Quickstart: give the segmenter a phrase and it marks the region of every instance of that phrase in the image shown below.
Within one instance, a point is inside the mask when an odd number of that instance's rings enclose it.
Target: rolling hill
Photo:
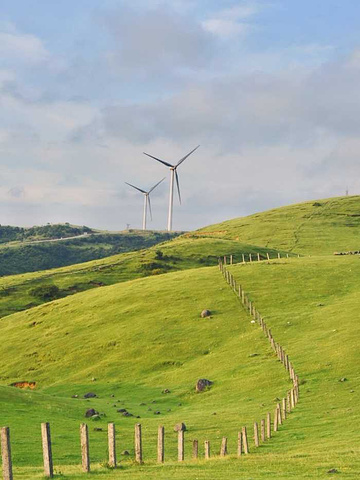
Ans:
[[[260,248],[236,238],[245,219],[222,223],[229,226],[226,233],[216,226],[140,251],[56,270],[2,278],[2,287],[7,293],[1,297],[3,312],[17,308],[26,310],[3,317],[0,322],[0,396],[3,424],[11,427],[15,473],[19,479],[43,479],[39,423],[45,421],[51,422],[57,476],[70,479],[81,478],[78,429],[87,408],[95,408],[102,415],[96,422],[89,420],[93,475],[105,478],[158,479],[265,479],[360,478],[360,462],[358,437],[360,377],[358,358],[360,290],[359,286],[360,264],[358,255],[334,256],[331,250],[354,249],[356,226],[340,225],[340,210],[355,215],[359,196],[316,202],[328,203],[328,207],[303,204],[261,214],[265,225],[267,214],[275,236],[266,240],[257,218],[248,217],[254,243],[257,234]],[[300,402],[273,438],[255,449],[252,438],[252,423],[263,419],[286,394],[291,385],[284,369],[271,349],[258,325],[252,322],[214,264],[219,256],[233,254],[239,262],[243,252],[271,253],[272,260],[232,265],[228,267],[264,317],[273,334],[290,355],[300,377]],[[297,253],[292,247],[291,226],[287,230],[282,211],[287,209],[297,216],[301,210],[324,209],[315,222],[310,215],[307,227],[300,231],[298,246],[303,256],[277,259],[275,253],[280,244]],[[117,424],[118,452],[129,450],[130,456],[119,455],[121,467],[115,470],[106,468],[106,426],[111,420]],[[57,285],[60,291],[79,285],[71,294],[37,306],[25,304],[31,300],[30,290],[51,284]],[[141,422],[144,436],[144,466],[134,465],[133,431],[135,422]],[[176,435],[172,428],[178,421],[187,424],[185,449],[186,461],[181,466],[176,460]],[[251,455],[236,459],[237,433],[243,424],[248,427]],[[191,441],[197,438],[203,455],[203,440],[211,440],[213,459],[191,461]],[[156,464],[157,426],[163,424],[166,432],[166,464]],[[199,394],[194,387],[198,378],[207,378],[214,382],[210,389]],[[228,436],[229,456],[218,458],[222,436]],[[35,382],[35,390],[22,390],[9,385]],[[211,318],[199,318],[204,307],[212,310]],[[96,398],[84,399],[86,392],[96,392]],[[121,415],[124,408],[134,417]],[[275,250],[267,250],[265,244],[274,246]]]
[[[333,253],[337,251],[343,251],[360,250],[360,196],[348,196],[307,202],[283,207],[228,221],[207,227],[196,232],[195,235],[205,237],[231,239],[259,246],[307,255],[312,254],[320,255]]]

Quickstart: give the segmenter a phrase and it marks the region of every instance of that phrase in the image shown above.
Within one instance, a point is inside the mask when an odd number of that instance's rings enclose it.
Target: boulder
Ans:
[[[177,432],[182,431],[186,431],[187,429],[185,424],[183,423],[179,423],[174,426],[174,431]]]
[[[101,420],[101,416],[98,414],[96,414],[92,416],[89,418],[93,421],[97,421]]]
[[[207,389],[212,385],[213,385],[213,382],[207,379],[199,379],[196,384],[196,392],[201,392]]]
[[[129,451],[125,450],[121,452],[121,455],[124,456],[129,456],[130,455]]]
[[[92,392],[89,392],[85,394],[84,397],[85,399],[94,398],[97,396],[96,394]]]
[[[202,311],[201,314],[201,318],[203,318],[210,317],[211,315],[211,311],[207,309],[206,309]]]
[[[170,394],[171,393],[169,389],[168,390],[167,388],[163,390],[162,393],[163,394]]]
[[[87,410],[86,409],[85,417],[88,418],[89,418],[95,415],[98,415],[98,413],[95,409],[91,408]]]

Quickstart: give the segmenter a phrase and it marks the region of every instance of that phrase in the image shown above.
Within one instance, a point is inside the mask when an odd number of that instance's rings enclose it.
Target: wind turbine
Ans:
[[[169,202],[168,223],[167,230],[172,231],[173,206],[174,196],[174,184],[176,179],[177,188],[179,199],[181,205],[181,195],[180,190],[179,179],[177,169],[193,152],[198,149],[200,145],[199,145],[181,159],[179,161],[175,166],[165,161],[151,155],[147,153],[143,152],[147,156],[152,158],[170,168],[171,175],[170,178],[170,191]]]
[[[155,185],[148,191],[146,191],[135,186],[129,183],[125,182],[128,185],[137,190],[143,194],[144,194],[144,200],[143,221],[143,230],[146,230],[147,220],[147,208],[149,207],[150,216],[152,221],[152,213],[150,195],[155,188],[161,183],[162,183],[165,178],[165,177]]]

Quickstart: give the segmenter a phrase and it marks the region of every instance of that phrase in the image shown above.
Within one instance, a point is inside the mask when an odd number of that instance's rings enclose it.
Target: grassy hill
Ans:
[[[331,254],[336,251],[360,250],[360,196],[348,196],[307,202],[279,208],[232,220],[210,226],[195,232],[195,235],[216,238],[221,238],[237,240],[241,242],[274,249],[278,249],[303,254]]]
[[[269,249],[245,245],[232,240],[199,238],[192,239],[180,237],[171,241],[156,245],[146,250],[117,255],[94,261],[78,264],[63,268],[0,278],[0,317],[35,306],[55,298],[68,296],[86,290],[146,276],[151,276],[174,271],[213,265],[217,264],[218,256],[234,254],[239,259],[241,253],[259,253],[264,257],[268,252],[273,258],[277,253]],[[50,296],[49,292],[54,286],[59,290]]]
[[[107,415],[100,422],[90,423],[91,449],[94,462],[101,463],[106,457],[106,423],[115,420],[119,433],[119,450],[132,450],[134,422],[141,421],[144,431],[144,453],[147,466],[137,467],[127,458],[120,472],[107,472],[102,468],[102,478],[116,478],[121,475],[130,478],[235,478],[239,475],[249,478],[329,478],[327,471],[335,467],[339,472],[337,478],[358,478],[360,470],[358,435],[360,378],[358,364],[359,323],[355,320],[360,304],[358,281],[360,270],[358,257],[330,257],[292,259],[233,266],[231,270],[249,293],[279,341],[290,353],[302,381],[300,403],[280,432],[251,456],[238,461],[234,458],[237,430],[245,423],[251,433],[251,422],[262,418],[288,390],[289,382],[257,325],[253,325],[216,268],[203,268],[132,281],[86,292],[7,317],[0,324],[0,336],[7,339],[0,344],[2,422],[12,426],[14,456],[21,478],[41,478],[41,451],[39,443],[39,421],[50,420],[53,428],[54,448],[58,468],[66,478],[80,478],[79,468],[67,466],[79,462],[78,427],[86,408],[93,407]],[[188,426],[186,449],[190,455],[190,441],[210,439],[214,454],[218,452],[222,435],[228,436],[230,458],[223,460],[189,463],[182,467],[176,464],[176,437],[171,427],[181,420]],[[169,466],[155,466],[156,432],[158,424],[164,424],[167,432],[167,458],[174,462]],[[214,381],[213,388],[202,394],[194,393],[195,380],[205,377]],[[25,392],[6,386],[16,381],[36,381],[36,391]],[[81,396],[93,390],[99,398],[91,400],[69,398],[74,394]],[[142,419],[123,417],[115,411],[119,408],[125,408]],[[213,311],[212,319],[199,319],[199,313],[205,307]],[[103,428],[103,432],[94,432],[92,427]],[[165,395],[161,393],[166,387],[172,393]],[[25,468],[29,464],[35,465],[31,471]]]
[[[0,243],[0,276],[10,275],[28,272],[33,272],[81,263],[114,255],[120,253],[139,250],[176,237],[179,233],[140,231],[135,230],[115,233],[105,232],[96,232],[84,227],[68,227],[61,225],[51,225],[44,227],[35,227],[26,230],[29,235],[24,240],[7,243]],[[18,227],[0,227],[0,240],[1,238],[1,229],[11,228],[16,231]],[[40,232],[35,235],[28,232]]]

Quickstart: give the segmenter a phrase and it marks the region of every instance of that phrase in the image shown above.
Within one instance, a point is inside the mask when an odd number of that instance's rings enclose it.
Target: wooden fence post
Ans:
[[[287,413],[291,413],[291,403],[290,390],[287,394]]]
[[[278,414],[277,407],[275,408],[274,417],[274,423],[273,428],[274,432],[277,432],[278,430]]]
[[[245,256],[246,255],[242,254],[242,263],[245,264]]]
[[[198,459],[198,451],[199,453],[198,444],[198,440],[193,440],[193,457],[194,459]]]
[[[267,254],[267,260],[270,261],[270,257],[268,251]]]
[[[260,261],[260,255],[258,252],[257,255],[258,261]]]
[[[269,413],[267,413],[267,426],[266,424],[267,430],[267,438],[270,439],[271,437],[271,414]]]
[[[258,423],[256,422],[254,422],[254,439],[255,447],[259,447],[259,434]]]
[[[157,462],[160,463],[164,463],[164,426],[159,426],[158,429],[158,434],[157,453]]]
[[[52,448],[51,444],[50,423],[42,423],[41,425],[42,443],[43,455],[44,473],[46,477],[53,478],[53,469]]]
[[[295,407],[294,389],[291,389],[290,392],[291,410],[292,409]]]
[[[230,264],[233,265],[233,255],[230,255]]]
[[[227,256],[224,256],[224,264],[226,267],[227,263]]]
[[[286,412],[286,398],[283,398],[282,401],[282,419],[285,420],[286,420],[287,417]]]
[[[89,473],[90,471],[90,467],[89,446],[88,425],[84,423],[83,422],[80,426],[81,449],[82,459],[82,468],[83,472]]]
[[[264,442],[266,441],[265,430],[265,421],[263,418],[261,421],[261,441]]]
[[[241,457],[243,450],[243,444],[242,433],[240,430],[238,433],[238,448],[237,453],[238,457]]]
[[[180,462],[184,461],[184,430],[180,429],[178,433],[178,461]]]
[[[109,423],[108,426],[108,458],[109,466],[113,468],[115,468],[117,463],[116,456],[116,443],[115,424],[113,423]]]
[[[10,435],[10,431],[9,427],[2,427],[1,430],[1,446],[2,460],[3,480],[13,480],[12,463],[11,452]]]
[[[249,257],[249,261],[252,262],[252,255],[250,252]]]
[[[277,405],[278,424],[278,425],[282,425],[282,419],[281,410],[281,406],[279,402]]]
[[[135,459],[137,463],[142,464],[143,462],[142,442],[142,435],[141,424],[136,424],[135,427]]]
[[[244,452],[246,455],[249,454],[248,440],[247,435],[247,431],[246,427],[243,427],[242,430],[242,440]]]
[[[220,456],[223,457],[225,457],[227,454],[227,437],[223,437],[222,440],[220,452]]]
[[[278,251],[278,259],[282,258],[281,257],[280,253]]]
[[[206,440],[204,444],[205,448],[205,459],[210,459],[210,442]]]

